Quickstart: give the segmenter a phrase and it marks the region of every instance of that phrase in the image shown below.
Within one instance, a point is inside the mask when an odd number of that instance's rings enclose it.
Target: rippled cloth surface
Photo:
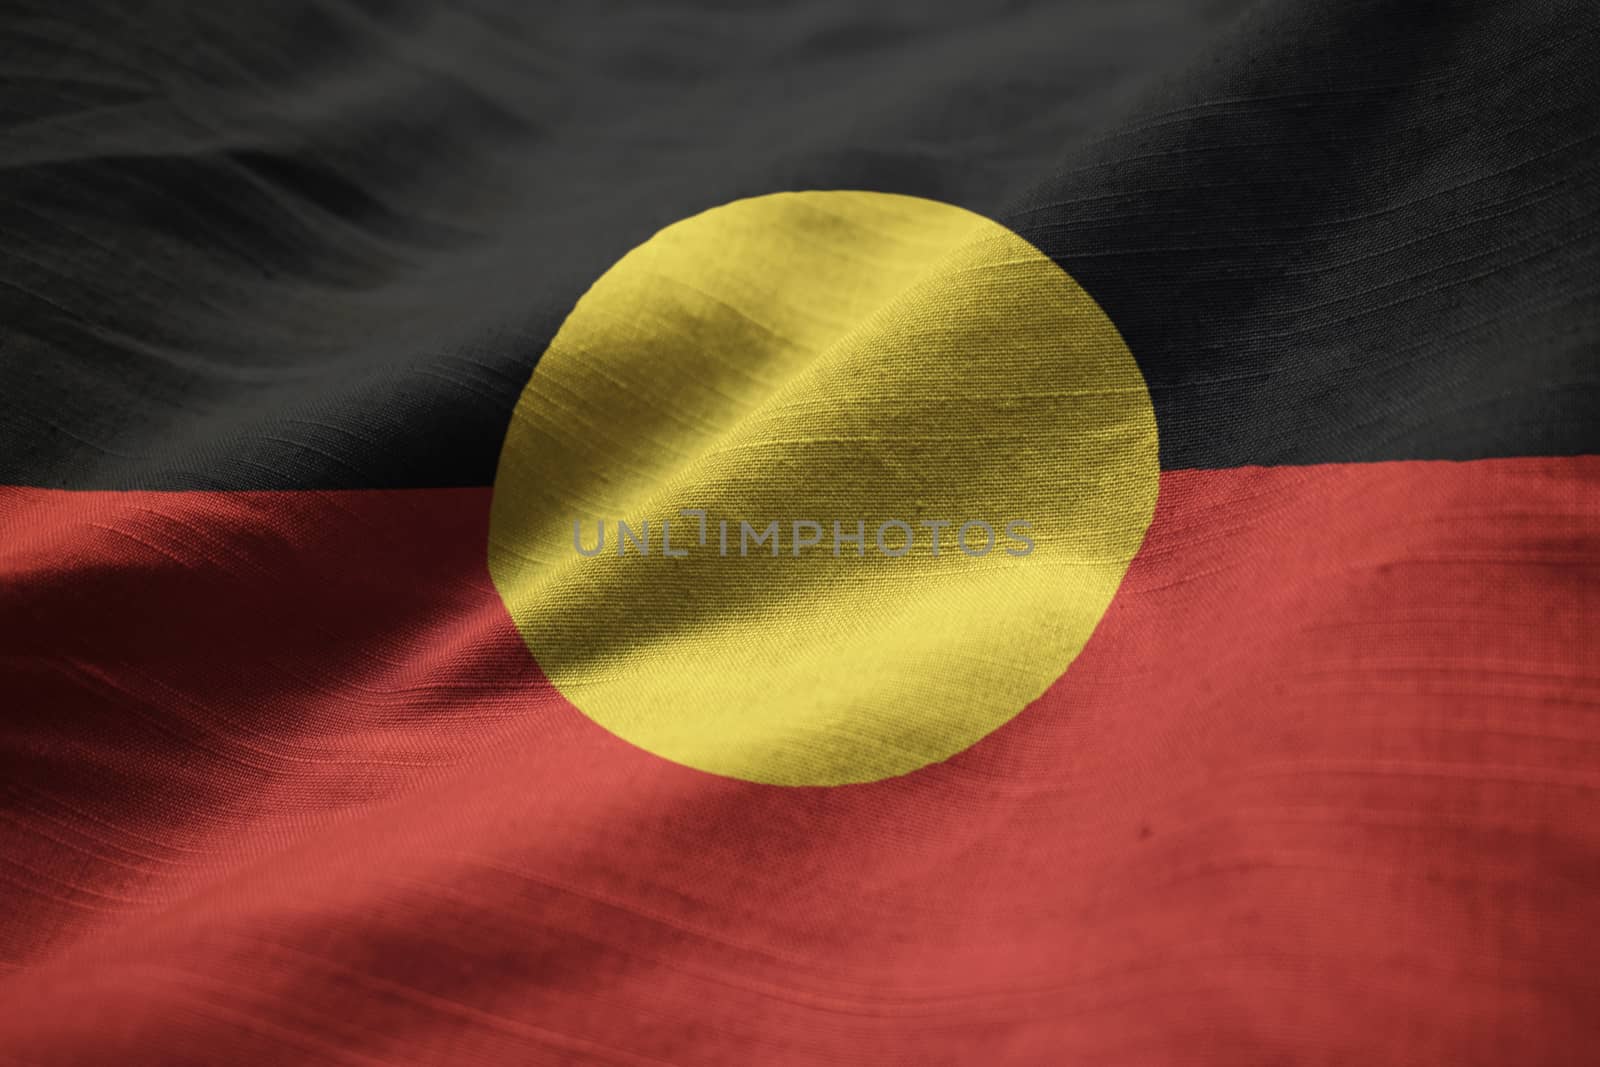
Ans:
[[[1192,2],[741,5],[285,2],[5,5],[0,22],[0,1042],[0,1061],[25,1064],[422,1063],[928,1064],[1585,1063],[1600,1055],[1593,986],[1600,870],[1600,310],[1600,15],[1589,2]],[[779,789],[698,773],[627,746],[579,714],[541,675],[491,585],[485,561],[491,483],[511,409],[551,336],[594,278],[663,225],[743,196],[835,187],[918,194],[997,218],[1069,270],[1119,327],[1146,378],[1161,432],[1161,493],[1145,544],[1084,654],[1027,712],[953,759],[904,778],[836,789]]]

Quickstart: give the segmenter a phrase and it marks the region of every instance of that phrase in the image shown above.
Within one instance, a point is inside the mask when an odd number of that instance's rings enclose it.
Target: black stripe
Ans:
[[[1128,339],[1153,388],[1167,467],[1600,452],[1600,15],[1592,4],[1317,0],[1276,3],[924,4],[898,14],[844,0],[748,9],[641,4],[597,15],[592,5],[277,2],[212,18],[204,5],[132,21],[110,2],[5,17],[18,44],[0,117],[0,482],[79,487],[328,487],[487,484],[508,414],[541,349],[589,282],[663,224],[733,198],[790,188],[871,188],[941,198],[1004,220],[1056,258],[1099,299]]]

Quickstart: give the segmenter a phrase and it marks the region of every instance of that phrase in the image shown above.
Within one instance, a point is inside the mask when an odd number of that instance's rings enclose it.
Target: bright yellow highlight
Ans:
[[[778,194],[735,202],[671,225],[615,264],[579,302],[536,367],[507,431],[496,480],[489,547],[491,576],[533,655],[560,692],[602,727],[655,755],[716,774],[778,785],[841,785],[905,774],[964,750],[1022,711],[1069,667],[1103,615],[1148,527],[1158,491],[1157,429],[1145,382],[1113,324],[1068,274],[1007,228],[955,206],[905,196],[841,191]],[[956,551],[952,526],[934,558],[922,520],[989,521],[1002,545],[980,559]],[[873,531],[888,518],[914,526],[918,548],[901,559],[879,554]],[[759,529],[778,519],[783,552],[738,554],[738,519]],[[615,520],[651,524],[651,555],[616,555]],[[1006,521],[1027,520],[1036,549],[1021,558],[1003,552]],[[823,526],[821,544],[793,557],[789,522],[810,519]],[[605,551],[586,559],[573,549],[574,519],[592,549],[597,518],[607,523]],[[851,533],[867,522],[866,556],[848,544],[834,557],[832,522]],[[706,509],[711,525],[706,547],[681,509]],[[659,531],[664,518],[685,558],[662,558]],[[718,554],[717,519],[730,519],[730,555]]]

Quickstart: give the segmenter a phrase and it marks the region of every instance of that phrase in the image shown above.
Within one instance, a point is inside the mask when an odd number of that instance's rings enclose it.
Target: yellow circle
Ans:
[[[1145,535],[1158,493],[1157,427],[1140,369],[1107,316],[1062,269],[1004,226],[952,205],[892,194],[833,191],[776,194],[734,202],[671,225],[621,259],[582,297],[539,362],[515,409],[500,458],[492,505],[489,564],[494,583],[542,671],[577,708],[617,736],[666,759],[720,775],[780,785],[829,785],[885,779],[951,757],[1011,719],[1065,671],[1094,630]],[[751,540],[775,520],[779,555]],[[722,555],[719,521],[728,522],[728,553]],[[663,521],[674,555],[662,555]]]

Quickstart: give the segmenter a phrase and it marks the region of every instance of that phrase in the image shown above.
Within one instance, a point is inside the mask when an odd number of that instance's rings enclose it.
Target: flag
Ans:
[[[1586,3],[1346,2],[550,5],[290,0],[272,5],[11,6],[0,154],[0,723],[0,1059],[18,1063],[792,1064],[1583,1063],[1600,1041],[1590,1005],[1600,867],[1599,231],[1600,16]]]

